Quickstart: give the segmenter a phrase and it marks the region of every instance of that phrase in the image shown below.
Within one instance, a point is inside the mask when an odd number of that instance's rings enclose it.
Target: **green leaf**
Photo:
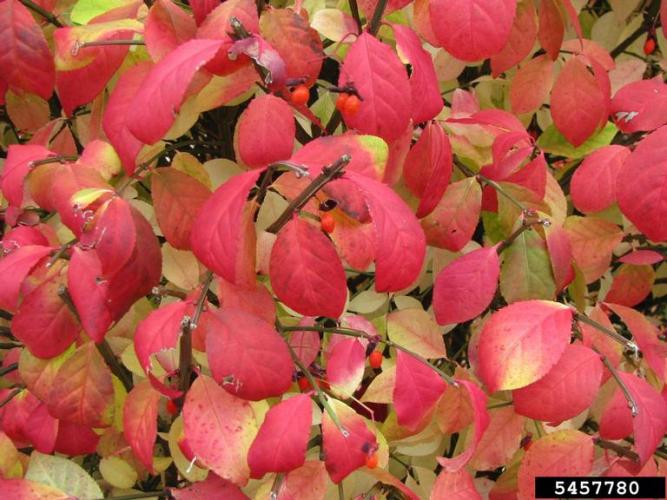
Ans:
[[[617,128],[613,123],[609,122],[601,131],[591,137],[578,147],[573,147],[556,128],[552,123],[542,134],[537,141],[537,145],[545,151],[545,152],[574,159],[583,157],[602,147],[610,144],[617,132]]]
[[[75,498],[82,500],[103,498],[104,496],[99,486],[85,470],[74,462],[63,457],[46,455],[33,450],[25,478],[32,481],[56,488]]]
[[[520,235],[503,254],[504,260],[501,270],[500,286],[501,293],[508,303],[525,300],[536,299],[552,300],[556,292],[555,281],[552,274],[550,261],[544,240],[533,230],[527,230]]]
[[[74,7],[71,13],[70,17],[73,22],[81,25],[86,24],[92,19],[111,10],[127,4],[131,2],[131,0],[79,0]]]

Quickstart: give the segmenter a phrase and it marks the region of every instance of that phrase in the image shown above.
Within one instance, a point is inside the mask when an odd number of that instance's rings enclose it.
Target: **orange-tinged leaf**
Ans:
[[[312,403],[309,395],[301,394],[285,400],[272,407],[268,412],[249,451],[247,460],[253,477],[260,477],[269,472],[289,472],[304,465],[312,418]]]
[[[413,356],[398,349],[396,365],[396,378],[393,393],[394,404],[399,425],[413,431],[417,430],[431,413],[440,397],[446,389],[446,384],[437,372],[424,364]]]
[[[566,231],[560,226],[553,226],[545,228],[547,248],[551,264],[551,268],[556,286],[556,292],[558,293],[571,283],[574,279],[575,275],[574,268],[572,264],[573,259],[571,246]]]
[[[11,205],[21,207],[24,201],[24,181],[31,169],[31,162],[44,159],[55,154],[49,150],[41,146],[35,145],[18,145],[14,144],[9,146],[7,150],[7,155],[0,178],[0,185],[4,196]]]
[[[518,474],[518,499],[534,499],[534,478],[538,476],[588,476],[591,472],[593,464],[594,452],[593,438],[579,431],[573,430],[564,430],[548,434],[533,442],[523,458]]]
[[[139,460],[149,471],[153,471],[153,449],[157,435],[157,428],[158,406],[160,398],[160,393],[153,389],[148,379],[143,381],[134,386],[128,394],[124,404],[123,413],[123,432],[126,440],[130,445],[135,455]]]
[[[631,307],[636,305],[643,301],[651,292],[655,279],[656,275],[652,266],[648,265],[642,265],[622,264],[616,271],[613,276],[613,280],[611,288],[605,297],[606,301]]]
[[[24,479],[6,479],[0,478],[0,491],[9,498],[16,500],[33,500],[37,498],[41,500],[69,500],[71,496],[51,486]]]
[[[510,101],[513,112],[520,114],[532,112],[538,109],[547,99],[553,84],[553,61],[546,55],[540,55],[522,64],[516,73],[510,84]]]
[[[609,360],[612,366],[618,366],[622,358],[623,348],[620,344],[596,328],[582,321],[578,321],[578,326],[582,334],[584,345],[596,349]],[[599,323],[608,329],[614,331],[613,325],[598,303],[594,308],[590,310],[587,314],[590,318]],[[603,373],[603,382],[611,375],[606,369]]]
[[[213,473],[209,473],[205,480],[194,482],[188,486],[183,488],[169,488],[170,495],[177,500],[200,500],[204,498],[223,498],[226,500],[247,500],[248,498],[241,490],[238,486],[226,480],[221,478]],[[195,2],[193,1],[193,7]]]
[[[16,312],[20,296],[21,285],[36,265],[53,250],[51,247],[36,245],[26,245],[15,249],[0,260],[0,273],[3,277],[0,287],[0,308],[11,313]]]
[[[531,300],[514,303],[494,313],[484,325],[479,339],[478,354],[478,375],[491,391],[517,389],[528,385],[542,378],[558,361],[569,343],[571,332],[572,310],[566,306],[555,302]]]
[[[496,292],[500,270],[500,264],[496,247],[478,249],[456,259],[450,263],[439,273],[434,282],[433,299],[433,306],[438,323],[443,325],[464,322],[479,316],[490,304]]]
[[[196,31],[195,20],[181,8],[170,0],[158,0],[151,7],[145,21],[144,38],[148,52],[154,61],[158,61],[181,44],[193,37]]]
[[[313,316],[325,316],[336,318],[343,313],[347,296],[346,278],[342,264],[331,241],[314,225],[300,218],[294,218],[281,229],[271,251],[269,275],[274,292],[287,306],[304,315]]]
[[[295,331],[290,333],[288,341],[291,348],[302,362],[305,366],[309,366],[319,356],[321,342],[319,332],[315,331],[307,331]],[[299,326],[313,326],[315,323],[315,318],[309,317],[304,317],[299,322]]]
[[[92,341],[78,347],[73,355],[64,361],[55,377],[49,397],[48,404],[50,412],[56,418],[84,426],[95,427],[106,427],[110,425],[112,415],[114,395],[111,373]]]
[[[250,472],[246,457],[252,442],[257,432],[257,426],[253,409],[248,402],[236,397],[219,387],[212,378],[201,374],[192,385],[186,397],[183,409],[184,429],[186,438],[198,460],[222,478],[241,486],[247,483]]]
[[[559,9],[556,0],[541,0],[539,12],[539,25],[538,38],[540,43],[552,60],[556,60],[563,42],[564,32],[564,24],[563,15]]]
[[[175,248],[183,250],[190,249],[190,237],[193,224],[199,210],[211,195],[210,190],[193,177],[172,168],[163,168],[155,170],[151,177],[151,184],[155,213],[160,228],[168,242]]]
[[[206,350],[213,378],[221,384],[225,390],[244,399],[257,400],[280,395],[287,391],[292,382],[293,364],[286,344],[272,325],[242,310],[224,308],[211,316],[207,322]]]
[[[276,311],[276,306],[272,295],[262,283],[257,283],[248,287],[240,285],[234,285],[230,283],[223,278],[218,279],[218,297],[225,308],[241,309],[254,315],[262,319],[271,324],[275,323]],[[294,337],[294,333],[290,336]],[[310,365],[309,361],[306,365]]]
[[[533,2],[520,2],[516,8],[516,13],[510,33],[508,41],[500,52],[491,57],[491,62],[492,74],[494,78],[511,68],[520,62],[530,53],[533,48],[537,34],[537,24],[535,8]]]
[[[470,463],[473,468],[479,470],[492,470],[502,466],[508,465],[511,458],[519,447],[526,418],[516,413],[512,407],[506,407],[489,410],[489,425],[484,433],[472,458]]]
[[[483,498],[476,489],[470,472],[464,469],[461,469],[455,472],[448,472],[445,470],[441,471],[433,485],[430,497],[431,500],[437,500],[445,498],[455,500],[480,500]]]
[[[513,391],[512,396],[516,412],[527,417],[556,424],[574,417],[592,405],[601,383],[603,367],[599,355],[589,348],[578,344],[570,344],[558,361],[545,376],[530,385]]]
[[[387,317],[387,334],[392,341],[426,358],[433,359],[446,357],[443,335],[442,331],[427,312],[419,308],[407,308],[391,312]]]
[[[564,226],[571,244],[573,257],[577,265],[583,274],[587,284],[599,279],[608,268],[611,260],[612,250],[622,241],[623,233],[617,225],[602,219],[591,217],[570,216],[566,220]]]
[[[325,496],[328,483],[329,480],[324,463],[318,460],[311,460],[306,462],[303,466],[288,473],[285,478],[280,487],[277,500],[319,500]]]

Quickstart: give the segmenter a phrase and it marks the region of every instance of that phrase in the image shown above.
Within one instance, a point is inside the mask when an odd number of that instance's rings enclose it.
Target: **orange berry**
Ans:
[[[321,229],[325,232],[330,234],[334,231],[335,225],[335,220],[329,212],[321,213],[320,219],[321,225]]]
[[[344,108],[344,113],[349,115],[353,115],[357,113],[361,104],[360,99],[354,95],[350,95],[348,99],[346,100]]]
[[[374,453],[366,457],[366,467],[373,469],[377,467],[379,459],[377,453]]]
[[[381,352],[376,350],[372,352],[369,356],[369,362],[370,366],[374,369],[378,369],[381,367],[383,360],[383,356]]]
[[[645,55],[649,55],[653,54],[656,48],[656,39],[650,36],[646,39],[643,49]]]
[[[170,400],[167,401],[166,405],[166,409],[169,414],[173,415],[177,415],[179,410],[178,407],[174,401],[170,399]]]
[[[345,105],[349,97],[349,95],[345,93],[339,93],[339,94],[336,101],[336,109],[341,112],[343,112],[345,107]]]
[[[312,387],[308,379],[304,376],[303,376],[299,378],[297,382],[300,390],[302,391],[300,392],[306,392],[312,390]]]
[[[301,84],[294,89],[291,94],[291,102],[295,105],[303,105],[307,103],[309,98],[309,90],[305,85]]]

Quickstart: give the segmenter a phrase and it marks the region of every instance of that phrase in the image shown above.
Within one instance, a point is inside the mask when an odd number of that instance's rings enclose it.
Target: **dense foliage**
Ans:
[[[535,475],[617,476],[667,474],[667,347],[664,330],[667,241],[667,87],[663,79],[667,5],[653,0],[298,0],[294,3],[259,0],[0,0],[0,119],[2,236],[0,262],[0,492],[11,499],[123,497],[303,499],[340,498],[531,499]]]

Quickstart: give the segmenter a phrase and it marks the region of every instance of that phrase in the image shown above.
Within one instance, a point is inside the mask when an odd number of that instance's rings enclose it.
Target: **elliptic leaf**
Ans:
[[[660,77],[647,80],[641,80],[629,83],[617,91],[612,100],[610,110],[619,129],[626,133],[631,133],[641,131],[652,131],[667,123],[667,86]]]
[[[546,55],[541,55],[526,62],[520,66],[510,84],[510,100],[512,111],[518,114],[530,113],[538,109],[547,99],[553,83],[553,61]]]
[[[47,455],[35,451],[31,453],[25,479],[49,486],[62,491],[75,498],[103,498],[103,493],[95,481],[81,466],[66,458],[57,456]]]
[[[366,349],[358,339],[350,338],[346,338],[339,341],[329,350],[327,358],[327,380],[335,392],[347,397],[352,396],[361,383],[363,378],[366,359]]]
[[[139,460],[149,471],[153,471],[153,449],[157,435],[158,407],[161,395],[153,388],[148,380],[144,380],[132,388],[128,394],[123,407],[123,433],[126,440],[130,445],[135,455]]]
[[[24,181],[31,169],[31,162],[44,159],[56,154],[41,146],[35,145],[18,145],[14,144],[9,146],[7,150],[7,155],[0,178],[0,185],[4,196],[10,204],[18,207],[22,206],[24,199]]]
[[[174,50],[180,45],[193,37],[196,31],[196,24],[192,17],[170,0],[158,0],[151,7],[145,21],[144,38],[148,52],[154,61],[158,61]]]
[[[526,421],[525,417],[516,413],[512,407],[489,409],[489,424],[481,439],[470,463],[475,470],[492,470],[507,465],[520,445]]]
[[[446,354],[442,331],[427,312],[420,308],[407,308],[394,311],[387,315],[387,333],[390,340],[426,358],[433,359],[446,357]]]
[[[52,251],[51,247],[35,245],[26,245],[15,249],[0,260],[0,275],[4,277],[0,285],[0,308],[11,313],[15,313],[18,306],[20,294],[21,285],[39,261],[45,257]]]
[[[6,479],[0,478],[0,490],[5,495],[15,500],[33,500],[37,498],[41,500],[69,500],[71,496],[55,488],[36,482],[23,479]]]
[[[589,216],[585,217],[571,216],[567,218],[564,226],[571,244],[574,260],[584,276],[586,283],[590,283],[597,280],[605,273],[609,266],[613,249],[620,243],[623,237],[623,233],[617,225],[602,219]],[[648,214],[644,213],[642,217],[647,218]],[[642,192],[642,196],[646,196],[646,192]],[[637,181],[636,177],[633,182]]]
[[[511,68],[520,62],[530,53],[533,48],[537,34],[537,25],[535,9],[533,2],[520,2],[516,8],[516,13],[510,33],[508,41],[500,52],[491,57],[491,64],[492,74],[494,78]]]
[[[572,202],[579,211],[586,213],[602,211],[616,202],[616,180],[624,162],[631,152],[629,148],[618,145],[609,145],[601,148],[586,157],[582,163],[577,167],[571,180],[570,191]]]

